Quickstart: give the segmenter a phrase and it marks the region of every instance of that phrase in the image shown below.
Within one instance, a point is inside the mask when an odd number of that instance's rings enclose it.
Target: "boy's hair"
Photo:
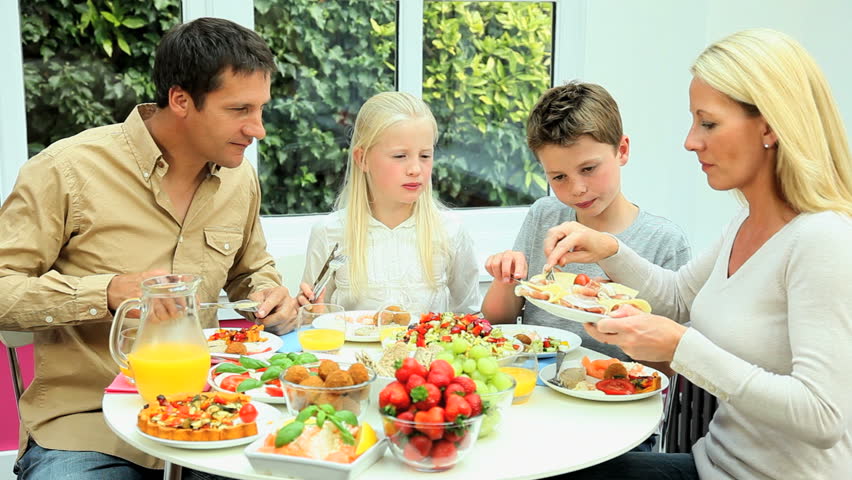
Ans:
[[[356,117],[351,143],[344,185],[335,205],[336,209],[346,208],[344,234],[344,242],[348,250],[349,260],[347,264],[354,293],[359,298],[367,285],[367,233],[371,211],[370,204],[372,193],[369,188],[368,176],[356,163],[354,151],[360,148],[364,158],[386,130],[399,122],[424,118],[430,121],[435,143],[438,136],[437,125],[432,112],[423,100],[404,92],[383,92],[372,97],[363,104]],[[434,196],[430,179],[413,207],[413,214],[416,224],[417,247],[425,278],[428,284],[434,287],[436,280],[433,264],[433,259],[436,251],[441,252],[447,248],[447,241],[440,216],[441,204]]]
[[[155,100],[159,108],[167,107],[169,100],[169,90],[177,85],[189,93],[197,109],[202,109],[207,94],[221,87],[221,76],[228,68],[235,74],[248,74],[258,71],[263,71],[270,75],[277,70],[272,52],[267,45],[257,33],[228,20],[216,18],[200,18],[193,21],[175,26],[163,36],[157,48],[154,62],[153,79],[156,89]]]
[[[543,94],[530,114],[527,123],[527,142],[530,149],[534,152],[546,145],[553,145],[565,147],[572,146],[583,135],[590,135],[595,141],[617,147],[623,135],[622,122],[617,104],[606,89],[596,84],[573,81],[550,89]]]
[[[783,197],[796,212],[817,212],[831,210],[852,215],[852,162],[845,128],[828,84],[816,62],[798,42],[783,33],[767,29],[754,29],[735,33],[709,46],[698,57],[690,70],[693,75],[740,104],[748,114],[763,117],[777,137],[776,178]]]

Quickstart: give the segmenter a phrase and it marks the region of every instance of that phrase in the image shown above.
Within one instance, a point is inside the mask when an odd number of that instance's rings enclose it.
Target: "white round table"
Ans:
[[[600,463],[632,449],[655,431],[662,417],[663,406],[661,395],[630,402],[603,402],[584,400],[567,396],[542,386],[537,386],[529,401],[524,404],[511,406],[497,432],[477,442],[474,448],[463,461],[450,470],[439,473],[421,473],[409,468],[394,458],[390,451],[359,478],[366,480],[398,479],[403,472],[407,478],[432,478],[469,480],[473,478],[506,479],[523,479],[542,478],[577,470]],[[120,438],[146,453],[181,466],[238,479],[266,480],[280,478],[256,473],[243,453],[244,446],[213,450],[191,450],[169,447],[143,437],[136,430],[136,417],[143,404],[141,397],[134,394],[104,394],[103,411],[107,424]],[[377,344],[347,344],[341,356],[351,356],[355,350],[375,349]],[[602,358],[598,353],[581,348],[567,356],[565,360],[578,359],[586,354],[591,358]],[[381,421],[376,410],[366,420],[374,426],[381,426]],[[280,404],[280,409],[286,412],[285,406]]]

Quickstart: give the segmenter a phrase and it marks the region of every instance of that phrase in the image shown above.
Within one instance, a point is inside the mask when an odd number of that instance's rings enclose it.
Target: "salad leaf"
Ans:
[[[248,378],[240,383],[236,388],[236,392],[241,393],[246,391],[264,386],[264,382],[253,378]]]

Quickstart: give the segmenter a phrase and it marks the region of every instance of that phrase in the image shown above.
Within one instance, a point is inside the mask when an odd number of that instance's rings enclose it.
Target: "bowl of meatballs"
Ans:
[[[348,410],[360,417],[368,411],[371,384],[376,380],[376,373],[361,363],[348,363],[322,359],[320,362],[301,365],[294,365],[285,370],[280,377],[289,414],[296,415],[307,406],[329,404],[337,410]]]

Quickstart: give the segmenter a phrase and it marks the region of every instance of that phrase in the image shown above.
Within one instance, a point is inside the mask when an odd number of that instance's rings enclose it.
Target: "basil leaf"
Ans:
[[[334,416],[329,416],[328,419],[330,421],[339,429],[343,442],[349,445],[354,445],[355,441],[353,436],[349,430]]]
[[[294,362],[288,358],[284,357],[285,358],[272,359],[271,357],[270,362],[270,363],[275,366],[281,367],[282,369],[286,369],[294,365]]]
[[[336,411],[332,405],[328,404],[321,404],[323,405],[319,405],[319,408],[324,411],[328,414],[333,416],[336,412]]]
[[[235,392],[241,393],[253,389],[262,387],[265,383],[261,381],[253,378],[248,378],[240,383],[237,387]]]
[[[259,360],[246,356],[241,356],[239,360],[241,365],[247,368],[252,369],[258,369],[265,368],[269,366],[269,364],[263,361]]]
[[[278,362],[280,360],[289,358],[289,354],[285,353],[276,353],[268,359],[269,362],[273,364]]]
[[[313,363],[318,361],[317,357],[311,353],[306,352],[298,355],[297,360],[296,358],[296,363],[299,364]]]
[[[323,428],[322,427],[327,417],[327,414],[323,411],[319,410],[321,411],[317,412],[316,419],[316,423],[319,428]]]
[[[304,422],[316,413],[318,409],[314,404],[310,406],[305,408],[297,416],[295,421]]]
[[[263,373],[260,379],[261,381],[265,382],[269,380],[276,379],[281,375],[282,369],[281,367],[274,365],[268,368]]]
[[[335,415],[335,417],[346,423],[347,423],[353,426],[358,426],[358,420],[356,416],[353,412],[346,410],[339,410]]]
[[[245,367],[236,364],[225,362],[227,363],[222,363],[217,366],[214,373],[244,373],[248,371]]]
[[[290,443],[298,437],[304,431],[304,424],[297,420],[285,426],[278,431],[275,440],[275,446],[278,448]]]

